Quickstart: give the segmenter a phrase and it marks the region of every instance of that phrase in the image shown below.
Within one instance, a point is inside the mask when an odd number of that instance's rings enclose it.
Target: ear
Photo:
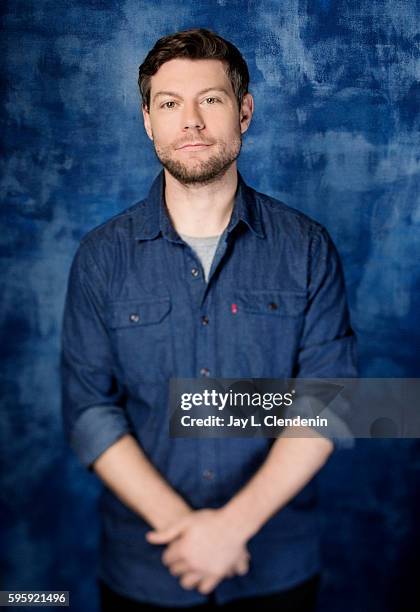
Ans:
[[[149,111],[147,108],[142,105],[141,109],[142,111],[145,130],[149,138],[149,139],[153,141],[153,135]]]
[[[246,132],[250,124],[254,110],[254,102],[253,97],[249,92],[243,96],[240,112],[240,125],[242,134]]]

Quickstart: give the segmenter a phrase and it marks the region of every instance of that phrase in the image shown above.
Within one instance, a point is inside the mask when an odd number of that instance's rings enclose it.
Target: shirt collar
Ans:
[[[157,176],[153,182],[147,197],[137,210],[136,229],[135,237],[139,240],[153,239],[161,233],[165,237],[171,241],[178,242],[182,241],[172,224],[166,206],[164,194],[165,181],[163,169]],[[229,234],[239,222],[243,221],[251,231],[261,238],[265,237],[261,216],[260,206],[254,192],[244,181],[240,173],[238,171],[238,183],[234,205],[229,223],[226,229]]]

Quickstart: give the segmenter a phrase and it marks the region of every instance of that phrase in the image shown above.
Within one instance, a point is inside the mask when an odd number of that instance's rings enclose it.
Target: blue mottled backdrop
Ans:
[[[2,167],[1,186],[3,227],[0,237],[2,260],[1,313],[4,333],[1,341],[2,367],[1,457],[2,589],[70,589],[73,611],[97,610],[93,568],[96,561],[98,481],[85,471],[64,444],[60,415],[58,364],[60,326],[67,273],[79,239],[86,231],[144,196],[159,167],[140,121],[137,68],[157,37],[192,26],[210,27],[233,41],[242,51],[249,64],[256,107],[255,119],[245,139],[239,168],[251,186],[278,197],[325,224],[343,258],[353,325],[358,336],[362,377],[420,377],[420,327],[417,314],[420,310],[420,136],[420,8],[415,0],[332,1],[324,0],[245,1],[107,0],[19,0],[3,3]],[[363,440],[351,451],[336,452],[320,476],[324,524],[325,571],[319,608],[323,612],[386,611],[407,612],[418,605],[419,537],[419,444],[413,441]]]

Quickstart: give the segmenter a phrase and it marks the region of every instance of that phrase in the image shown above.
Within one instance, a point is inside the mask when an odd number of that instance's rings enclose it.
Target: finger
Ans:
[[[183,556],[179,546],[176,544],[170,544],[164,551],[161,557],[163,564],[167,566],[179,561],[183,561]]]
[[[242,559],[236,563],[235,568],[235,573],[238,575],[245,575],[249,570],[249,563],[248,558],[244,558]]]
[[[180,582],[181,585],[184,589],[189,590],[193,589],[200,581],[203,577],[201,573],[195,572],[187,572],[181,577]]]
[[[162,544],[169,543],[181,534],[184,528],[184,524],[181,520],[180,522],[166,529],[146,532],[146,538],[150,543],[155,544]]]
[[[203,594],[207,594],[214,590],[214,589],[221,579],[220,577],[212,576],[207,576],[201,580],[197,588],[198,591]]]
[[[184,561],[176,561],[178,562],[173,562],[169,567],[169,571],[172,575],[177,576],[187,573],[190,569],[190,566]]]

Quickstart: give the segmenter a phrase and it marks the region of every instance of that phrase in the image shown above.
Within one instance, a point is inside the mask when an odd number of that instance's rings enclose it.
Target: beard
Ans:
[[[239,134],[232,139],[229,144],[224,141],[218,141],[214,144],[219,145],[218,151],[206,159],[202,161],[196,158],[187,162],[183,162],[178,159],[174,159],[172,154],[173,146],[162,147],[155,143],[155,152],[159,160],[164,167],[176,180],[185,185],[199,184],[202,185],[208,184],[220,179],[239,155],[242,143],[241,133],[239,129]]]

